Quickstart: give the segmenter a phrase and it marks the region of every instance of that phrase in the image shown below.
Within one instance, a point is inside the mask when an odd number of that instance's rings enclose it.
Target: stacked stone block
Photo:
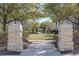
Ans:
[[[60,24],[59,27],[59,34],[58,47],[60,51],[68,51],[73,50],[73,25],[71,24],[66,24],[68,23],[64,24]]]
[[[22,35],[22,26],[20,22],[17,22],[16,24],[13,22],[9,24],[8,31],[8,40],[7,49],[10,51],[14,51],[19,52],[23,50],[23,46]]]

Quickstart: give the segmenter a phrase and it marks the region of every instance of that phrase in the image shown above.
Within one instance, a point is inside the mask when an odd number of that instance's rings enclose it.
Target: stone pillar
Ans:
[[[68,51],[73,50],[73,25],[68,23],[63,23],[65,24],[60,24],[59,27],[59,34],[58,47],[60,51]]]
[[[20,22],[18,20],[15,24],[15,22],[10,23],[8,27],[8,39],[7,50],[10,51],[14,51],[19,52],[23,50],[23,46],[22,35],[22,26]]]

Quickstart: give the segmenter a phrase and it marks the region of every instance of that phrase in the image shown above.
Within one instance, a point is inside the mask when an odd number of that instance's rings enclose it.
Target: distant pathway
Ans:
[[[23,56],[21,55],[26,56],[61,56],[61,54],[60,53],[54,45],[53,43],[52,45],[50,40],[45,40],[41,41],[37,40],[38,41],[33,41],[33,43],[26,49],[22,51],[20,55]]]

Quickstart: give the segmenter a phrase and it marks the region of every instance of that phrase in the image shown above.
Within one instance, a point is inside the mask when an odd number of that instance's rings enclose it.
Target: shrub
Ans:
[[[6,32],[0,32],[0,39],[6,39],[8,35],[8,33]]]
[[[23,37],[28,37],[29,33],[30,35],[29,31],[23,31]]]
[[[7,46],[8,34],[7,32],[0,32],[0,46]]]
[[[53,38],[54,40],[58,40],[58,35],[57,34],[53,34]]]

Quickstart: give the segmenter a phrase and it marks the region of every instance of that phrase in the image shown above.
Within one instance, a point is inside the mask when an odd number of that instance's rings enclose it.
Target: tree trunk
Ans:
[[[74,41],[74,54],[79,54],[79,21],[78,19],[78,24],[75,24],[74,28],[74,32],[73,36],[75,37],[73,37]]]
[[[6,31],[6,30],[7,18],[5,6],[6,6],[4,2],[3,5],[3,31],[7,32]]]
[[[3,31],[6,32],[6,26],[7,22],[6,24],[6,19],[4,19],[3,22]]]

